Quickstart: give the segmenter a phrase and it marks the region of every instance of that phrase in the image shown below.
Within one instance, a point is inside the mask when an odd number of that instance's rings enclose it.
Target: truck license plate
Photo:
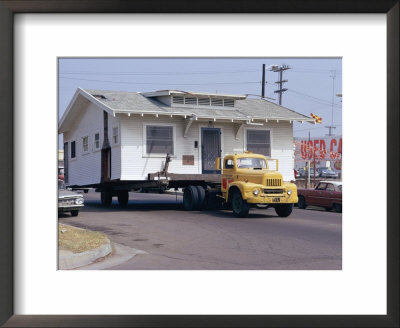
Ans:
[[[273,202],[280,202],[280,198],[273,198]]]

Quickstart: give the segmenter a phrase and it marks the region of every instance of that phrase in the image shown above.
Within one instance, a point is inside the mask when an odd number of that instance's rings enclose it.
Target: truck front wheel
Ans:
[[[231,205],[233,213],[236,217],[246,217],[248,214],[250,208],[246,201],[242,198],[241,192],[239,190],[235,190],[232,195],[231,198]]]
[[[281,205],[276,205],[275,210],[278,216],[283,217],[288,217],[292,212],[293,208],[293,204],[279,204]]]

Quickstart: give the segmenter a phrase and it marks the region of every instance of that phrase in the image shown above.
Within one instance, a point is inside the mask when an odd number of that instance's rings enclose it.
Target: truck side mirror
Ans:
[[[221,159],[222,158],[218,157],[216,159],[216,170],[221,170]]]

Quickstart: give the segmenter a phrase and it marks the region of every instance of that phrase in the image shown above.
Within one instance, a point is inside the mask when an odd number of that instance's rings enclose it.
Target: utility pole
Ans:
[[[271,71],[276,71],[277,68],[278,70],[278,66],[276,65],[269,65],[267,68],[264,63],[262,66],[262,98],[265,98],[265,83],[266,85],[265,77],[265,73],[266,69],[273,70]]]
[[[274,93],[279,93],[279,105],[282,105],[282,93],[288,90],[285,88],[283,88],[283,83],[285,83],[289,81],[287,80],[283,80],[283,71],[290,69],[291,68],[287,65],[283,65],[274,70],[274,72],[278,72],[279,74],[279,81],[278,81],[274,83],[279,84],[279,90],[275,90]]]
[[[331,130],[336,128],[333,124],[334,105],[334,94],[335,96],[334,89],[334,84],[336,75],[336,71],[334,70],[331,71],[332,75],[329,76],[332,78],[332,100],[331,117],[331,124],[330,126],[326,126],[324,127],[329,129],[329,133],[328,136],[333,136],[332,132],[333,131]]]

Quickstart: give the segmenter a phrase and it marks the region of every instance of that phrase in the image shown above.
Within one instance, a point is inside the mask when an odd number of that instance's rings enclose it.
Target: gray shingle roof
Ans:
[[[210,107],[208,108],[191,106],[187,107],[183,105],[171,107],[164,104],[153,98],[148,98],[137,92],[114,91],[98,90],[89,90],[85,89],[84,91],[93,96],[98,95],[96,99],[115,112],[140,113],[178,114],[191,115],[195,115],[200,118],[221,118],[244,119],[248,118],[269,119],[296,120],[314,121],[309,117],[284,107],[262,99],[252,99],[236,100],[235,108],[230,108]]]

